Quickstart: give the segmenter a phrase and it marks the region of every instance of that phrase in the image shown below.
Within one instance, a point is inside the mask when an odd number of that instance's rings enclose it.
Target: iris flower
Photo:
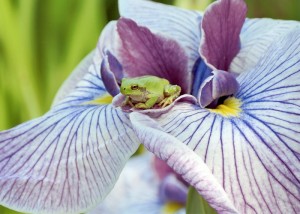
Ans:
[[[141,143],[157,157],[166,162],[175,173],[196,189],[218,213],[300,213],[300,207],[300,122],[300,22],[265,19],[246,19],[246,6],[243,0],[219,0],[208,7],[204,14],[140,0],[119,0],[119,7],[121,18],[108,24],[101,34],[96,50],[78,66],[59,92],[52,108],[43,116],[0,133],[0,204],[23,212],[42,213],[74,213],[85,212],[103,201],[113,188],[125,164]],[[119,85],[122,77],[135,77],[143,75],[152,75],[165,78],[182,88],[182,95],[166,108],[143,110],[125,109],[118,106],[123,97],[119,93]]]

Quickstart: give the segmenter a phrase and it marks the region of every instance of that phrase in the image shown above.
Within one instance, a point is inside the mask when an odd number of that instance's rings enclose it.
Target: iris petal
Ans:
[[[190,148],[200,155],[233,201],[239,212],[246,213],[277,213],[298,213],[300,209],[300,167],[300,143],[299,139],[300,133],[300,100],[299,96],[300,90],[300,48],[300,28],[288,32],[284,37],[279,38],[266,52],[257,64],[254,69],[243,73],[238,78],[240,88],[236,96],[242,102],[240,116],[227,118],[200,108],[196,110],[194,105],[180,104],[174,106],[172,110],[166,114],[161,116],[158,120],[166,132],[175,136]]]
[[[63,84],[60,88],[55,97],[53,101],[53,105],[57,104],[57,103],[65,98],[70,93],[74,90],[77,84],[86,74],[87,73],[90,66],[93,62],[94,51],[93,51],[87,55],[74,70],[69,77],[65,80]]]
[[[229,71],[237,73],[241,73],[244,71],[248,71],[254,67],[272,44],[285,35],[293,29],[299,28],[300,23],[296,21],[290,21],[276,20],[265,18],[259,19],[247,19],[243,27],[240,35],[241,43],[241,47],[239,52],[230,65]]]
[[[217,102],[220,97],[232,95],[236,93],[239,87],[239,85],[235,78],[235,76],[225,71],[219,70],[214,70],[212,73],[213,75],[209,77],[203,82],[199,91],[198,97],[199,103],[201,107],[205,107],[209,105],[213,105],[211,106],[214,107],[218,104],[213,102]]]
[[[199,22],[200,24],[202,16],[199,12],[181,9],[177,7],[156,3],[151,1],[139,0],[119,0],[119,10],[122,17],[133,19],[137,24],[142,26],[146,26],[153,32],[168,38],[176,40],[188,55],[189,62],[188,65],[188,70],[192,71],[194,64],[199,57],[198,49],[198,45],[194,44],[200,44],[201,32]]]
[[[59,90],[52,105],[54,106],[66,98],[66,104],[75,103],[77,99],[80,102],[89,101],[101,96],[106,93],[106,90],[101,77],[100,72],[102,62],[107,54],[109,48],[110,51],[116,52],[117,45],[119,41],[118,39],[118,35],[116,31],[116,21],[112,21],[108,24],[107,24],[101,33],[96,49],[89,54],[75,69]]]
[[[132,20],[124,18],[120,18],[117,23],[117,27],[122,43],[119,50],[120,54],[119,59],[124,69],[124,71],[129,77],[133,77],[145,75],[152,75],[168,79],[170,83],[179,85],[182,89],[183,93],[189,93],[191,89],[190,87],[191,83],[191,72],[188,71],[188,60],[187,55],[178,43],[177,41],[154,34],[147,28],[139,26]]]
[[[123,70],[121,65],[115,57],[108,51],[107,51],[102,62],[101,67],[101,76],[106,89],[112,96],[116,96],[120,91],[119,84],[117,83],[120,83],[123,76]]]
[[[1,204],[9,206],[20,211],[40,213],[69,213],[82,212],[100,202],[110,191],[117,179],[120,172],[127,160],[135,151],[139,144],[128,123],[127,117],[120,111],[115,110],[109,105],[105,106],[91,105],[79,105],[65,109],[53,110],[44,116],[11,129],[0,133],[0,198]]]
[[[202,38],[200,46],[200,54],[204,59],[208,66],[215,70],[216,69],[228,71],[229,66],[232,60],[236,55],[239,51],[240,47],[240,42],[239,35],[242,27],[245,20],[247,8],[245,2],[242,0],[219,0],[210,5],[206,10],[203,17],[202,24]]]
[[[134,134],[127,116],[121,110],[117,110],[111,105],[92,105],[92,101],[107,94],[100,75],[100,65],[97,59],[100,53],[96,50],[93,62],[82,79],[66,97],[58,102],[48,113],[41,117],[0,133],[0,203],[20,211],[38,213],[76,213],[83,212],[99,203],[108,193],[112,188],[126,162],[139,146],[138,140]]]
[[[194,153],[194,151],[189,148],[173,136],[164,132],[158,123],[157,123],[149,117],[140,113],[135,112],[130,114],[130,118],[134,128],[138,137],[148,150],[154,153],[158,157],[163,160],[177,173],[186,181],[191,185],[195,187],[198,192],[204,197],[213,208],[220,213],[237,213],[234,207],[221,186],[214,177],[211,172],[201,158]]]

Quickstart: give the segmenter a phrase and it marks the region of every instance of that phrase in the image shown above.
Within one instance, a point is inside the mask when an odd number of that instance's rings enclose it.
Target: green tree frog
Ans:
[[[122,104],[122,106],[129,105],[132,107],[140,109],[148,109],[152,108],[156,104],[163,108],[170,104],[179,96],[181,91],[181,87],[177,85],[171,85],[168,80],[154,76],[147,75],[147,76],[136,77],[132,78],[123,78],[121,82],[120,91],[122,94],[126,96],[125,100]]]

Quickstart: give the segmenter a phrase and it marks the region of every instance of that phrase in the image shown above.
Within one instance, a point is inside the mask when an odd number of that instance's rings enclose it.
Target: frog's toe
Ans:
[[[169,97],[167,98],[166,98],[159,103],[158,105],[162,107],[163,108],[169,105],[173,102],[173,98]]]

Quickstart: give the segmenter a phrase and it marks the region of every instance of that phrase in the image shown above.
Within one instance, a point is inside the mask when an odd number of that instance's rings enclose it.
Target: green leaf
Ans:
[[[22,214],[22,213],[12,210],[9,209],[0,205],[0,213],[3,214]]]
[[[217,212],[212,208],[210,206],[201,195],[199,195],[197,191],[192,187],[190,187],[189,190],[187,199],[186,210],[186,214],[217,214]]]

